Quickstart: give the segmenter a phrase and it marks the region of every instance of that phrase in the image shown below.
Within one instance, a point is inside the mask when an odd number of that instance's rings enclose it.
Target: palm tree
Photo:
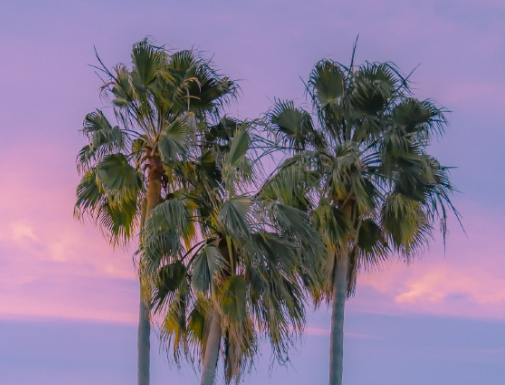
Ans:
[[[167,184],[164,201],[152,211],[143,232],[144,241],[140,252],[143,277],[150,277],[155,311],[161,315],[161,337],[172,350],[176,363],[181,356],[202,365],[201,385],[214,384],[220,351],[223,357],[225,381],[240,380],[241,376],[251,365],[257,351],[257,342],[260,335],[268,338],[273,348],[274,355],[282,364],[287,358],[288,349],[294,337],[300,333],[304,324],[302,280],[314,279],[319,236],[312,228],[304,212],[291,205],[276,202],[253,195],[249,190],[254,189],[263,139],[254,129],[254,124],[225,118],[208,125],[199,125],[196,140],[187,159],[174,166],[173,179]],[[311,247],[304,241],[306,237],[312,239]]]
[[[311,289],[316,305],[325,299],[332,307],[330,365],[330,385],[341,385],[342,378],[344,306],[346,298],[354,292],[357,273],[364,266],[377,264],[395,255],[408,260],[423,250],[433,233],[435,225],[438,221],[445,240],[448,211],[453,211],[459,217],[449,198],[454,189],[450,181],[447,167],[443,167],[428,151],[428,147],[434,137],[441,135],[446,124],[443,110],[430,100],[419,100],[413,97],[408,81],[392,63],[366,63],[355,69],[352,63],[350,67],[328,60],[322,60],[315,65],[307,85],[307,91],[311,98],[314,114],[296,107],[292,101],[278,101],[268,115],[277,146],[292,155],[281,164],[266,184],[284,192],[276,198],[281,202],[296,200],[304,205],[313,223],[325,242],[327,255],[321,269],[324,278],[322,291]]]
[[[99,226],[114,246],[125,244],[134,239],[162,198],[162,189],[170,176],[170,165],[184,157],[198,121],[211,112],[218,110],[236,91],[236,85],[226,77],[219,75],[208,62],[203,60],[193,51],[168,52],[162,48],[153,46],[147,39],[133,45],[131,70],[121,63],[109,71],[97,56],[106,79],[102,87],[102,95],[111,101],[112,110],[118,123],[114,127],[101,110],[88,114],[84,121],[83,132],[89,143],[81,150],[77,158],[78,171],[83,175],[77,190],[75,214],[78,218],[88,217]],[[138,339],[138,385],[149,385],[149,360],[150,348],[149,293],[141,287]]]

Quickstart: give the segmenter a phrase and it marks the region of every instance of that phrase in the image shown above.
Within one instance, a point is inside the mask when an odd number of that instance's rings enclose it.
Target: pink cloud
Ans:
[[[12,316],[41,316],[62,317],[119,322],[135,322],[138,302],[137,284],[130,251],[112,251],[97,229],[89,224],[85,226],[72,218],[75,186],[78,180],[72,167],[60,167],[55,158],[47,157],[43,166],[59,173],[57,183],[43,183],[45,178],[34,160],[40,158],[35,149],[21,166],[27,171],[21,177],[0,160],[0,171],[8,189],[0,192],[0,262],[3,274],[0,293],[1,314]],[[505,319],[505,260],[502,256],[505,244],[501,235],[505,229],[498,215],[466,203],[468,213],[465,219],[469,240],[458,229],[450,236],[445,256],[439,239],[423,258],[408,265],[398,262],[389,263],[379,271],[364,273],[359,278],[356,298],[348,303],[349,310],[394,314],[420,313],[480,318]],[[323,333],[310,329],[310,333]]]
[[[97,229],[90,224],[84,225],[73,219],[72,213],[78,179],[70,161],[68,167],[61,167],[58,157],[46,155],[56,153],[48,145],[43,154],[37,152],[37,147],[30,147],[30,155],[16,164],[23,171],[21,175],[9,166],[9,162],[0,158],[0,171],[5,188],[0,193],[0,263],[2,267],[2,279],[0,283],[0,316],[18,316],[25,317],[44,316],[120,322],[135,322],[138,303],[137,282],[132,262],[131,251],[127,250],[112,251]],[[48,169],[55,174],[54,180],[47,180]],[[12,158],[12,153],[4,154],[5,159]],[[43,165],[38,159],[44,159]]]
[[[468,239],[459,231],[449,238],[445,256],[440,240],[420,259],[414,261],[408,265],[401,262],[390,262],[377,271],[362,274],[359,278],[356,298],[349,301],[349,308],[358,311],[401,314],[416,313],[487,319],[505,319],[505,260],[504,256],[505,242],[502,235],[505,229],[499,216],[495,213],[478,210],[474,207],[465,218],[466,230],[468,234]]]

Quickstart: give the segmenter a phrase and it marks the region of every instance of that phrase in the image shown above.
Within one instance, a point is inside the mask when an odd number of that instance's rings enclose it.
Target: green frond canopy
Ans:
[[[269,339],[278,362],[286,362],[289,348],[304,327],[303,282],[318,282],[317,259],[324,246],[304,210],[313,202],[307,194],[318,178],[305,179],[315,171],[309,169],[285,175],[286,179],[271,185],[271,194],[256,194],[262,172],[260,159],[268,152],[269,141],[263,133],[263,123],[256,121],[240,121],[223,114],[223,109],[238,93],[238,84],[216,71],[212,63],[193,50],[170,52],[146,39],[133,45],[130,64],[121,64],[109,69],[98,59],[105,77],[101,92],[110,103],[111,110],[98,110],[87,115],[82,131],[88,142],[79,153],[77,160],[82,179],[78,187],[75,215],[80,218],[89,217],[108,235],[113,244],[124,244],[138,236],[138,270],[142,293],[150,300],[153,319],[159,321],[160,336],[172,358],[178,365],[184,358],[198,365],[203,358],[212,317],[221,317],[222,356],[226,382],[239,381],[252,365],[257,353],[260,338]],[[293,138],[302,140],[303,145],[318,141],[321,135],[312,128],[309,114],[302,114],[302,123],[297,126]],[[296,199],[276,199],[275,192],[288,188],[281,185],[289,181],[303,188]],[[285,115],[278,121],[290,131],[298,118]]]
[[[348,290],[352,294],[358,269],[379,264],[395,255],[407,259],[423,250],[431,238],[437,221],[445,240],[447,229],[447,215],[452,212],[459,217],[449,198],[454,190],[446,168],[428,153],[431,138],[442,134],[447,123],[443,109],[431,100],[418,100],[413,96],[408,79],[393,63],[365,63],[360,66],[347,66],[325,59],[316,64],[309,77],[306,88],[314,106],[311,112],[297,106],[291,101],[276,101],[268,114],[273,145],[289,154],[260,190],[260,195],[269,202],[286,202],[306,212],[326,246],[327,256],[318,269],[326,278],[325,288],[331,291],[335,259],[343,254],[349,259]],[[309,287],[317,303],[322,297],[329,298],[329,292],[322,293]]]
[[[156,162],[163,162],[175,173],[194,151],[194,141],[199,125],[205,129],[210,111],[225,103],[225,99],[233,97],[237,89],[235,83],[213,69],[212,63],[204,60],[194,51],[169,52],[162,48],[154,46],[147,38],[133,45],[131,57],[131,67],[121,64],[108,70],[97,55],[100,65],[99,69],[107,76],[101,89],[111,101],[111,105],[117,124],[112,124],[110,119],[100,109],[85,116],[82,132],[88,142],[78,154],[77,165],[82,177],[77,193],[78,198],[75,209],[76,216],[80,217],[88,215],[98,224],[114,244],[127,242],[138,233],[142,208],[141,204],[148,188],[149,171]],[[172,182],[172,187],[181,179],[180,175],[167,175],[157,170],[162,183]]]
[[[134,235],[139,223],[138,198],[142,193],[142,176],[133,169],[125,168],[120,159],[109,158],[84,174],[77,188],[77,200],[73,214],[80,219],[88,217],[99,226],[105,236],[109,238],[113,245],[119,245],[126,244]],[[121,170],[117,174],[113,171],[116,166]]]
[[[311,116],[307,112],[295,107],[293,101],[277,101],[274,107],[268,115],[275,128],[284,134],[283,139],[284,144],[297,149],[304,149],[309,142],[315,142],[318,137],[318,133],[314,129]]]
[[[303,329],[305,319],[302,281],[319,281],[316,269],[317,259],[323,246],[318,233],[312,229],[309,217],[292,202],[270,201],[261,194],[255,194],[251,176],[258,175],[254,168],[256,152],[252,142],[258,135],[255,125],[249,122],[241,122],[225,117],[209,124],[199,123],[195,140],[188,147],[187,155],[179,161],[164,165],[164,169],[173,173],[166,181],[173,192],[167,194],[161,203],[152,210],[141,233],[142,243],[139,250],[141,275],[151,288],[155,318],[160,320],[161,336],[176,363],[183,358],[195,363],[201,362],[207,341],[210,320],[218,312],[222,320],[222,357],[225,370],[225,382],[238,381],[251,366],[257,353],[259,338],[267,338],[271,343],[274,355],[281,363],[286,363],[289,348]],[[268,306],[274,311],[264,311]]]

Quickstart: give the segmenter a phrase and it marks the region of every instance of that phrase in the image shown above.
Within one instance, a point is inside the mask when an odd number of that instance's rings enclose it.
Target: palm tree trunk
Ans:
[[[150,327],[149,310],[150,304],[145,302],[147,296],[143,293],[141,284],[138,335],[138,385],[149,385],[150,381]],[[163,174],[163,169],[161,161],[157,156],[150,159],[150,169],[148,178],[147,195],[147,202],[146,206],[145,219],[149,218],[151,211],[160,203],[161,197],[161,178]]]
[[[201,385],[213,385],[214,381],[221,339],[221,316],[218,309],[215,309],[212,315],[211,323],[204,356]]]
[[[343,331],[344,321],[344,312],[347,287],[347,280],[348,258],[346,254],[336,258],[333,278],[332,297],[332,312],[331,335],[330,358],[330,385],[342,385],[343,363],[343,349],[344,335]]]
[[[141,292],[140,301],[139,321],[138,330],[138,385],[149,385],[150,381],[150,329],[149,310],[145,303]]]

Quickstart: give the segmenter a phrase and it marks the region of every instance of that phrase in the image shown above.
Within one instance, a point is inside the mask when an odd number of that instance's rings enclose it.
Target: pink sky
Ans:
[[[0,225],[0,243],[2,271],[0,298],[2,305],[0,316],[37,316],[135,323],[137,307],[137,284],[130,252],[126,250],[111,251],[106,241],[91,223],[83,224],[71,218],[76,180],[73,167],[59,167],[57,157],[45,157],[34,149],[30,151],[32,159],[17,164],[24,172],[20,175],[3,159],[10,159],[15,151],[3,155],[0,170],[3,180],[10,188],[0,193],[0,210],[3,221]],[[451,223],[453,230],[449,237],[445,255],[439,238],[424,257],[415,260],[408,265],[398,261],[390,262],[377,271],[364,272],[359,278],[357,296],[349,302],[349,310],[385,314],[422,313],[476,318],[505,320],[505,260],[503,256],[505,227],[499,215],[467,202],[465,206],[465,226],[468,238],[463,233],[454,219]],[[62,173],[52,181],[47,175],[46,168]],[[40,168],[34,165],[40,158],[45,158]]]
[[[363,274],[360,280],[359,295],[348,305],[353,310],[386,314],[413,314],[417,313],[435,315],[464,317],[487,320],[505,320],[505,259],[503,255],[505,240],[502,235],[505,228],[501,216],[468,205],[465,221],[468,238],[457,227],[450,236],[445,254],[439,238],[423,258],[415,261],[408,265],[401,262],[393,262],[385,265],[381,270]]]
[[[29,151],[31,157],[16,164],[23,170],[22,174],[16,172],[5,159],[11,159],[16,150],[6,154],[0,163],[4,182],[11,188],[0,193],[0,210],[3,221],[0,225],[0,241],[2,276],[0,294],[1,316],[15,316],[28,317],[37,316],[121,322],[134,322],[136,307],[136,282],[131,258],[126,250],[110,251],[105,239],[90,225],[85,226],[72,218],[74,199],[74,189],[77,179],[73,172],[65,173],[59,165],[59,159],[48,157],[49,147],[45,147],[42,152],[40,148]],[[61,174],[53,178],[50,174],[56,170]],[[43,163],[36,159],[44,159]]]
[[[36,36],[26,49],[27,37],[22,36],[4,41],[4,49],[16,54],[23,61],[3,61],[8,70],[25,74],[20,78],[4,76],[1,83],[8,89],[12,88],[15,96],[23,97],[30,88],[40,101],[26,116],[20,103],[8,101],[9,108],[3,112],[4,122],[16,126],[15,141],[1,155],[0,170],[3,176],[0,205],[0,243],[3,272],[0,315],[65,317],[135,323],[136,315],[135,277],[129,253],[124,250],[111,252],[106,242],[91,225],[84,226],[71,218],[77,180],[72,157],[84,140],[77,135],[84,114],[100,103],[97,93],[99,82],[86,63],[93,63],[92,44],[96,44],[111,65],[120,60],[128,60],[128,41],[121,44],[121,56],[104,48],[108,43],[95,35],[84,46],[86,50],[67,52],[57,44],[68,39],[63,35],[44,51],[35,42],[44,38]],[[479,108],[492,120],[505,101],[502,83],[484,71],[468,76],[469,66],[461,60],[472,60],[486,68],[503,48],[503,37],[495,33],[503,26],[503,19],[494,19],[485,26],[464,18],[475,11],[475,2],[459,3],[458,12],[449,12],[455,3],[430,1],[418,4],[366,1],[358,8],[345,2],[338,3],[342,11],[324,14],[321,23],[329,25],[335,23],[350,36],[357,32],[362,33],[357,57],[379,60],[393,59],[408,69],[423,62],[414,79],[420,97],[432,96],[453,111],[450,117],[459,122],[462,109]],[[505,315],[497,304],[504,300],[505,290],[500,271],[504,271],[499,238],[504,229],[493,209],[468,197],[455,197],[464,216],[469,238],[465,237],[454,222],[445,257],[438,241],[424,259],[409,266],[399,263],[391,263],[379,273],[366,273],[359,279],[358,294],[349,306],[356,311],[411,312],[502,319]],[[258,71],[258,65],[248,60],[225,59],[231,56],[225,45],[219,46],[211,39],[208,45],[225,54],[215,61],[227,64],[232,76],[247,79],[242,82],[244,96],[234,111],[242,115],[260,113],[268,107],[273,96],[301,98],[302,84],[295,75],[306,73],[317,58],[337,51],[347,53],[342,59],[347,61],[352,39],[345,39],[345,44],[334,45],[322,40],[323,49],[305,48],[314,59],[304,59],[291,70],[283,71],[280,79]],[[436,148],[443,159],[457,165],[461,152],[449,141],[463,131],[453,122],[448,135]],[[23,69],[31,54],[31,48],[41,57],[40,68],[48,77]],[[231,7],[217,16],[216,23],[221,26],[236,25],[236,8]],[[247,32],[256,26],[248,19],[243,25],[245,37],[253,50],[262,40],[261,35],[254,38]],[[263,45],[259,56],[276,55],[277,44]],[[488,11],[504,11],[501,2],[486,1]],[[310,14],[330,3],[322,2],[310,6],[300,5]],[[287,23],[295,38],[305,39],[297,25]],[[70,29],[68,20],[52,15],[53,21]],[[50,38],[61,31],[53,26],[43,31]],[[302,51],[292,48],[285,60],[296,58]],[[68,100],[74,86],[82,92]],[[66,68],[57,67],[55,63],[65,63],[65,58],[71,62]],[[402,54],[407,46],[414,48],[413,55]],[[470,145],[466,139],[459,137],[461,148]],[[464,178],[463,171],[455,170],[456,180]],[[370,33],[376,25],[382,26],[379,34]],[[352,27],[358,15],[362,28]],[[180,46],[183,42],[167,40],[170,45]],[[273,5],[271,10],[274,15],[281,9]],[[193,42],[206,49],[200,38]],[[131,293],[118,300],[118,293]],[[500,128],[495,125],[487,128],[492,131]],[[383,21],[372,21],[378,14]],[[69,8],[65,10],[71,14],[76,10]],[[238,38],[229,36],[230,43]],[[81,30],[78,22],[74,29]]]

